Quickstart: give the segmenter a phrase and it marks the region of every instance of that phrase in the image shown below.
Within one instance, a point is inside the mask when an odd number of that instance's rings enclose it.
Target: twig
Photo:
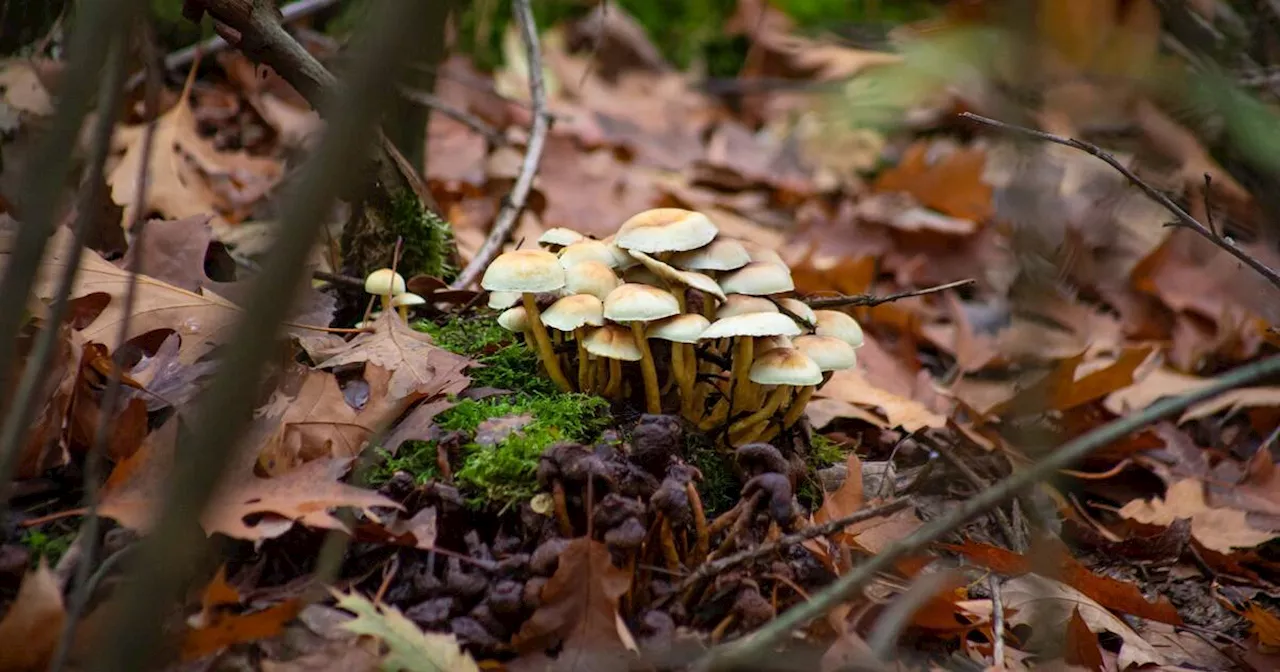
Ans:
[[[137,0],[102,0],[91,3],[80,11],[71,37],[70,62],[61,81],[58,103],[51,125],[23,176],[19,218],[21,223],[0,287],[0,384],[9,385],[16,353],[14,345],[24,314],[24,309],[51,236],[55,230],[54,216],[63,181],[89,103],[97,87],[97,79],[112,40],[135,15]],[[31,411],[35,389],[45,376],[43,361],[48,361],[67,302],[67,295],[74,279],[80,247],[76,240],[53,307],[53,317],[37,345],[37,351],[28,362],[17,391],[12,395],[0,434],[0,519],[7,507],[10,477],[29,426],[28,416]],[[91,216],[86,208],[78,228]]]
[[[529,0],[513,0],[513,9],[526,50],[532,106],[532,126],[524,159],[514,184],[495,220],[489,236],[452,285],[451,289],[465,289],[478,280],[483,271],[502,249],[522,211],[537,170],[550,126],[550,119],[546,114],[546,94],[543,78],[543,65],[536,27]]]
[[[975,279],[962,280],[922,289],[901,292],[884,296],[864,295],[843,295],[832,297],[812,297],[803,300],[812,308],[821,309],[846,306],[872,307],[886,303],[908,298],[927,295],[967,286],[974,283]]]
[[[190,66],[199,56],[209,56],[225,50],[231,46],[222,36],[215,36],[201,42],[171,53],[164,58],[163,66],[166,71],[174,71]],[[340,0],[298,0],[280,8],[281,22],[286,23],[304,18],[336,4]],[[142,83],[146,75],[145,70],[133,73],[125,86],[130,89]]]
[[[807,602],[797,605],[763,627],[753,636],[709,651],[695,669],[704,671],[740,669],[769,651],[790,635],[793,630],[850,598],[869,580],[879,572],[889,569],[896,560],[944,537],[976,517],[985,513],[1101,447],[1116,441],[1149,424],[1228,391],[1280,373],[1280,354],[1243,366],[1220,378],[1214,384],[1185,395],[1162,399],[1140,412],[1119,418],[1064,444],[1037,462],[978,493],[947,513],[929,522],[910,535],[894,542],[832,583]]]
[[[482,136],[495,145],[506,145],[506,138],[495,128],[478,117],[452,105],[435,95],[418,89],[401,85],[398,90],[400,95],[408,100],[431,109],[443,115],[461,123]]]
[[[1018,133],[1049,142],[1081,150],[1103,161],[1123,175],[1129,182],[1140,189],[1150,198],[1174,215],[1177,221],[1165,225],[1189,229],[1232,255],[1264,277],[1276,288],[1280,290],[1280,274],[1240,248],[1229,238],[1218,235],[1181,208],[1167,196],[1141,179],[1113,156],[1095,145],[1079,140],[1011,124],[965,112],[960,117],[1007,131]]]
[[[967,480],[980,492],[990,487],[990,483],[979,474],[954,452],[948,444],[926,433],[922,434],[934,451]],[[1019,553],[1024,553],[1028,546],[1025,536],[1021,534],[1021,530],[1015,528],[1006,512],[1001,507],[996,507],[993,512],[997,524],[1011,549]]]
[[[100,461],[118,401],[122,378],[119,365],[110,366],[110,379],[103,396],[91,445],[84,458],[84,497],[88,511],[77,536],[81,544],[81,551],[75,576],[76,580],[56,650],[48,669],[54,672],[61,672],[66,664],[77,623],[89,599],[89,580],[95,558],[100,528],[97,512],[98,488],[101,470]],[[88,186],[82,212],[78,216],[73,244],[78,248],[68,258],[69,275],[73,275],[79,264],[87,222],[94,217],[90,205],[96,201],[99,184],[103,184],[103,166],[110,150],[112,131],[123,92],[122,87],[126,64],[125,54],[129,40],[129,30],[115,39],[109,54],[97,111],[99,120],[93,137],[92,160],[86,179]],[[140,173],[133,203],[146,203],[146,171],[150,161],[155,122],[153,116],[144,133]],[[115,343],[126,343],[137,279],[135,262],[134,274],[129,278],[121,321]],[[148,112],[155,112],[155,95],[149,95],[147,102]],[[143,218],[143,207],[135,210],[134,226]],[[141,240],[136,240],[135,260],[141,256]],[[59,299],[64,303],[72,288],[68,283],[66,295],[60,294]]]
[[[154,526],[142,543],[132,579],[115,602],[91,669],[109,672],[150,669],[160,648],[164,618],[207,548],[208,540],[198,518],[214,493],[250,420],[256,394],[245,394],[245,381],[254,381],[275,354],[281,306],[293,305],[305,263],[334,197],[357,172],[375,134],[379,114],[392,95],[396,66],[430,8],[430,2],[375,3],[372,19],[356,45],[356,54],[341,97],[329,101],[331,121],[282,207],[279,236],[270,249],[218,371],[191,414],[193,425],[181,443],[183,459],[176,460]]]
[[[909,624],[912,616],[941,590],[945,587],[955,574],[952,570],[941,570],[922,575],[886,609],[867,638],[867,643],[878,660],[886,662],[896,660],[897,642],[901,634]]]
[[[993,610],[992,620],[993,640],[993,664],[996,669],[1004,668],[1005,648],[1004,633],[1005,621],[1001,591],[1000,576],[994,573],[989,576],[989,587]]]
[[[703,580],[737,566],[774,553],[781,549],[800,543],[806,540],[831,534],[853,524],[893,513],[913,503],[912,498],[902,498],[877,507],[861,510],[825,523],[808,527],[798,532],[781,537],[775,541],[757,546],[720,559],[702,564],[671,591],[671,595],[678,595]]]

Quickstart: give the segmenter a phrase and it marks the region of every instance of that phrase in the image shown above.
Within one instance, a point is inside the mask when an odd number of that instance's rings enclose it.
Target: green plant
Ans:
[[[424,207],[416,196],[407,192],[402,192],[394,199],[390,213],[393,231],[402,241],[399,269],[405,276],[420,274],[447,279],[456,271],[450,264],[453,246],[452,229],[450,223]]]
[[[42,559],[51,564],[56,563],[69,548],[75,536],[75,529],[69,530],[59,534],[50,534],[38,529],[28,529],[22,535],[20,543],[31,550],[31,558],[33,562]]]

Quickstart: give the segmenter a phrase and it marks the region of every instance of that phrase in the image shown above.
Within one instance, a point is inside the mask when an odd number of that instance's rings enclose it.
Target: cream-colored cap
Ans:
[[[542,250],[527,249],[508,252],[498,256],[487,268],[481,281],[481,286],[488,291],[540,292],[558,290],[565,285],[564,271],[556,255]]]
[[[624,283],[612,291],[604,300],[604,317],[615,322],[648,322],[678,314],[680,310],[676,297],[664,290],[644,284],[634,283]]]
[[[639,361],[642,357],[642,353],[635,341],[634,335],[630,329],[617,325],[606,325],[592,330],[583,341],[584,347],[590,354],[611,359],[627,361]]]
[[[726,293],[738,293],[758,296],[782,293],[794,290],[794,284],[788,268],[765,262],[753,262],[737,270],[729,273],[721,279],[720,286]]]
[[[564,297],[558,300],[547,309],[541,313],[542,322],[545,326],[564,332],[572,331],[587,325],[594,326],[600,326],[604,325],[603,312],[603,305],[600,299],[590,294],[577,294]]]
[[[853,347],[843,340],[831,336],[811,335],[806,335],[795,338],[794,347],[814,361],[822,371],[833,371],[853,368],[856,364],[857,358]]]
[[[702,333],[710,324],[709,320],[699,314],[690,314],[676,315],[653,323],[646,328],[646,337],[656,339],[679,343],[693,344],[698,342]]]
[[[696,249],[678,253],[672,257],[672,265],[685,270],[704,271],[725,271],[734,270],[746,265],[751,259],[745,247],[738,241],[725,238],[717,238],[708,244]]]
[[[762,385],[783,385],[798,386],[817,385],[822,382],[822,372],[816,363],[798,350],[790,348],[774,348],[755,357],[749,372],[749,380]]]
[[[719,308],[715,314],[718,319],[751,313],[779,313],[777,306],[771,301],[767,299],[743,294],[728,294],[726,300]]]
[[[759,337],[764,336],[795,336],[801,333],[800,327],[790,318],[780,313],[749,313],[720,319],[711,324],[702,334],[702,340],[745,336]]]
[[[566,269],[565,274],[566,283],[564,290],[566,294],[591,294],[602,300],[622,282],[607,264],[596,261],[588,260],[576,264]]]
[[[659,208],[642,212],[625,221],[616,233],[614,242],[623,249],[650,253],[693,250],[708,244],[717,236],[718,230],[714,223],[703,214],[693,211],[675,208]]]
[[[836,337],[855,348],[861,347],[864,342],[864,335],[861,327],[854,318],[844,312],[831,310],[816,310],[814,322],[816,326],[815,335]]]

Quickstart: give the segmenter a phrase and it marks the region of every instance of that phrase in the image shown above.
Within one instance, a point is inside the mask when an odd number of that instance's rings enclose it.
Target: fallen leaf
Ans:
[[[393,311],[383,313],[373,325],[374,331],[360,334],[340,348],[320,353],[311,353],[319,358],[321,368],[331,368],[353,363],[368,362],[391,372],[388,390],[389,396],[399,399],[415,394],[455,394],[461,392],[470,382],[464,371],[473,362],[469,359],[437,347],[428,335],[413,330]]]
[[[434,548],[438,532],[436,509],[427,506],[408,519],[397,517],[388,524],[381,524],[370,521],[362,521],[355,530],[356,538],[362,541],[370,541],[386,544],[391,544],[427,550]]]
[[[61,635],[65,614],[62,592],[52,571],[42,562],[37,568],[26,574],[17,593],[0,623],[0,670],[16,672],[42,672],[46,670]]]
[[[863,507],[864,501],[862,463],[856,454],[851,452],[848,456],[846,462],[846,474],[843,483],[834,491],[827,491],[823,493],[823,504],[814,514],[814,523],[821,524],[853,514]]]
[[[203,627],[189,629],[184,635],[182,645],[182,659],[188,661],[204,657],[236,644],[274,638],[283,631],[285,624],[294,619],[304,606],[300,599],[291,599],[264,609],[244,614],[218,613]]]
[[[1243,615],[1250,623],[1251,630],[1258,638],[1261,643],[1270,647],[1280,647],[1280,617],[1271,611],[1251,602],[1246,606]]]
[[[1085,595],[1066,585],[1034,574],[1028,574],[1006,581],[1003,587],[1002,596],[1005,608],[1013,612],[1008,621],[1011,626],[1025,626],[1032,629],[1026,644],[1035,649],[1057,649],[1050,643],[1059,642],[1073,615],[1077,613],[1092,633],[1110,632],[1121,639],[1118,661],[1119,670],[1124,670],[1136,665],[1154,664],[1161,665],[1165,663],[1164,657],[1121,620]]]
[[[1066,663],[1085,667],[1096,672],[1103,670],[1104,662],[1098,638],[1089,627],[1082,617],[1078,607],[1073,609],[1066,627],[1064,646],[1064,658]]]
[[[918,518],[914,507],[908,507],[894,512],[888,516],[861,522],[846,528],[845,533],[852,539],[851,543],[870,554],[875,555],[893,543],[908,536],[921,527],[924,523]]]
[[[609,551],[603,543],[584,538],[577,538],[570,541],[561,554],[557,570],[542,589],[540,606],[522,627],[514,640],[515,647],[523,655],[541,655],[559,645],[561,651],[555,662],[555,669],[585,672],[613,668],[631,657],[619,635],[615,622],[620,599],[631,587],[631,574],[612,565]]]
[[[120,265],[124,268],[135,268],[140,255],[143,264],[141,268],[148,276],[190,292],[199,292],[207,277],[205,273],[205,260],[208,248],[213,236],[212,228],[209,224],[212,216],[208,214],[198,214],[175,220],[152,220],[146,223],[146,235],[134,241]]]
[[[946,147],[940,143],[918,141],[909,147],[898,165],[883,172],[872,185],[877,192],[908,192],[921,204],[953,217],[979,222],[986,220],[993,212],[991,187],[982,181],[983,167],[987,159],[982,149]]]
[[[480,668],[469,654],[464,652],[453,634],[425,633],[393,606],[374,603],[356,593],[347,593],[331,590],[339,607],[355,614],[356,618],[342,624],[342,628],[358,634],[373,637],[381,641],[387,650],[381,661],[381,669],[410,672],[480,672]]]
[[[929,409],[922,403],[877,387],[868,381],[861,371],[855,368],[835,372],[825,385],[815,392],[815,398],[827,398],[878,409],[884,413],[890,427],[901,427],[910,433],[923,428],[940,428],[946,425],[946,417]]]
[[[493,446],[506,440],[513,434],[518,434],[522,428],[535,420],[531,414],[517,414],[508,416],[486,419],[477,426],[474,441],[480,446]]]
[[[1190,519],[1192,538],[1205,548],[1228,555],[1241,548],[1253,548],[1280,536],[1280,532],[1260,530],[1247,523],[1246,512],[1232,509],[1211,507],[1206,500],[1203,483],[1198,480],[1187,478],[1170,485],[1164,497],[1147,500],[1133,500],[1118,511],[1122,517],[1144,524],[1167,526],[1177,519]]]

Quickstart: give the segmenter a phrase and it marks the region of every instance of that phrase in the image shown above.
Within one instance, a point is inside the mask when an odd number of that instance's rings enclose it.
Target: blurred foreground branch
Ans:
[[[1069,138],[984,117],[965,111],[958,116],[966,119],[1007,131],[1022,134],[1041,140],[1081,150],[1103,161],[1119,172],[1132,184],[1140,189],[1150,198],[1173,214],[1177,220],[1169,225],[1191,230],[1238,259],[1268,280],[1275,288],[1280,289],[1280,274],[1240,248],[1230,239],[1220,235],[1194,218],[1167,196],[1141,179],[1113,156],[1095,145],[1073,138]]]
[[[807,601],[792,608],[753,634],[731,643],[712,649],[695,668],[701,672],[750,669],[752,662],[759,660],[789,637],[792,631],[849,599],[879,572],[891,569],[895,561],[956,531],[967,522],[987,512],[1096,450],[1148,425],[1223,393],[1268,377],[1280,375],[1280,356],[1273,356],[1239,368],[1220,378],[1211,385],[1186,395],[1162,399],[1140,412],[1116,419],[1062,445],[1037,462],[978,493],[949,512],[925,524],[915,532],[890,544],[877,554],[852,569]]]
[[[257,381],[276,353],[282,306],[292,305],[301,285],[299,277],[334,199],[346,182],[358,176],[369,139],[375,136],[379,114],[392,95],[400,57],[429,13],[428,3],[418,2],[379,3],[366,30],[357,38],[349,79],[339,88],[343,95],[324,101],[331,121],[282,206],[278,235],[244,305],[245,310],[214,379],[191,412],[191,432],[182,434],[163,503],[157,508],[157,519],[141,545],[128,582],[110,608],[109,626],[95,644],[98,654],[90,669],[124,672],[151,668],[161,650],[163,624],[193,571],[203,559],[208,539],[199,521],[250,421],[256,395],[245,393],[246,381]]]
[[[451,285],[451,289],[465,289],[478,280],[485,269],[500,252],[521,214],[539,164],[551,120],[546,113],[546,93],[543,78],[543,65],[536,27],[529,0],[513,0],[515,16],[526,51],[530,92],[532,104],[532,125],[525,155],[515,182],[496,217],[492,228],[485,242]]]

